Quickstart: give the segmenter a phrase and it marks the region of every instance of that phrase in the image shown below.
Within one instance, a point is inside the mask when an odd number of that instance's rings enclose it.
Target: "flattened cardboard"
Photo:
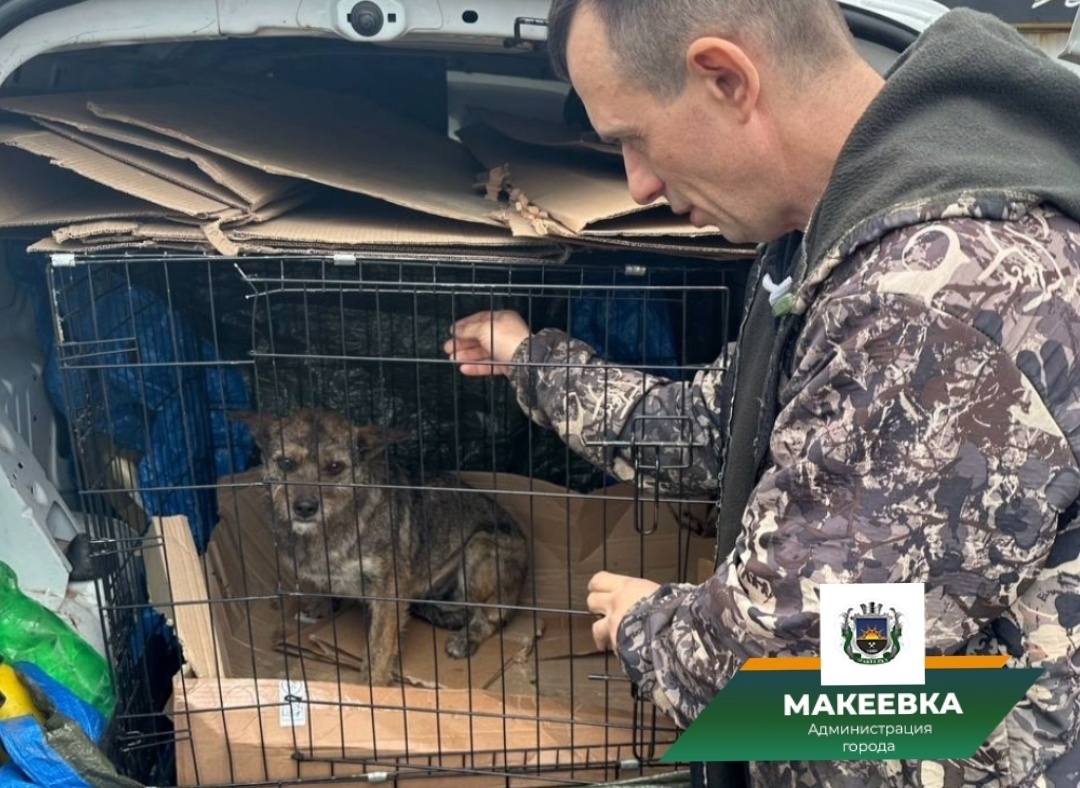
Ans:
[[[461,129],[457,135],[489,168],[489,181],[483,185],[490,201],[503,189],[511,192],[511,205],[504,207],[501,217],[517,237],[561,237],[594,247],[620,247],[713,258],[753,257],[753,248],[734,245],[725,240],[715,228],[695,228],[685,216],[675,216],[663,201],[649,206],[639,206],[631,197],[622,171],[594,156],[569,155],[514,140],[487,125],[479,124]],[[519,121],[495,114],[496,121],[520,139],[530,136]],[[531,134],[533,141],[556,132],[542,130]]]
[[[150,601],[175,629],[181,642],[186,659],[196,673],[203,676],[223,676],[227,674],[227,664],[215,631],[201,562],[191,537],[190,526],[185,516],[175,516],[162,518],[152,518],[147,536],[149,544],[162,544],[164,548],[147,550],[145,554]]]
[[[308,93],[290,92],[284,86],[281,95],[270,101],[226,92],[180,88],[156,89],[90,101],[88,107],[97,116],[150,130],[274,174],[303,179],[362,194],[436,216],[483,224],[496,224],[489,205],[470,191],[477,166],[465,148],[447,138],[374,105],[351,99],[347,104],[314,91]]]
[[[105,236],[109,237],[132,234],[139,226],[138,222],[111,219],[75,224],[53,230],[52,236],[57,243],[63,243],[71,240],[84,241]]]
[[[121,251],[171,251],[194,254],[204,254],[214,251],[209,244],[194,246],[184,244],[142,240],[134,241],[125,239],[119,240],[99,241],[91,244],[73,241],[58,244],[53,238],[49,237],[35,242],[27,247],[27,252],[45,254],[65,253],[70,254],[96,254]]]
[[[228,205],[195,193],[190,190],[112,158],[41,127],[8,123],[0,124],[0,144],[9,145],[48,159],[56,166],[73,171],[94,182],[159,206],[169,211],[201,219],[216,218],[235,212]]]
[[[201,254],[215,251],[204,231],[199,227],[172,222],[154,221],[132,221],[108,219],[62,226],[53,230],[51,237],[40,240],[29,247],[27,251],[39,253],[61,253],[86,254],[98,252],[129,250],[165,250]]]
[[[461,222],[424,215],[373,200],[358,199],[345,195],[339,199],[301,208],[286,215],[248,226],[231,229],[228,236],[238,243],[282,242],[299,245],[310,244],[333,248],[400,246],[550,247],[552,243],[531,239],[516,239],[504,228]]]
[[[43,159],[15,148],[0,146],[0,170],[3,174],[5,186],[0,192],[0,229],[50,227],[97,219],[129,217],[162,217],[170,215],[168,210],[90,181],[70,171],[52,166]]]
[[[0,108],[35,118],[54,131],[60,132],[62,127],[74,129],[87,135],[153,151],[175,158],[190,161],[214,181],[234,193],[249,211],[256,211],[278,200],[302,184],[298,180],[277,176],[144,129],[99,118],[87,108],[89,98],[107,96],[111,93],[68,93],[0,98]]]
[[[424,782],[436,786],[486,786],[502,777],[464,775],[460,770],[483,769],[513,773],[507,784],[516,787],[551,782],[528,776],[529,769],[546,768],[545,775],[589,779],[586,764],[630,759],[642,734],[634,729],[630,708],[628,683],[589,680],[591,675],[611,672],[611,657],[590,657],[571,666],[557,660],[538,663],[533,655],[508,660],[504,675],[484,688],[434,690],[416,686],[368,687],[352,669],[310,659],[273,662],[258,642],[264,642],[276,616],[285,621],[285,610],[272,608],[279,591],[290,583],[265,532],[266,500],[257,486],[258,468],[220,481],[218,505],[223,517],[200,561],[183,520],[161,529],[165,542],[147,562],[153,599],[180,628],[186,653],[207,654],[207,643],[228,656],[219,663],[206,657],[191,661],[175,679],[171,713],[176,729],[179,785],[195,785],[320,778],[386,770],[449,769]],[[181,605],[202,616],[180,616],[167,603],[194,599],[223,600],[217,603]],[[675,738],[675,731],[664,727],[657,733],[658,755]],[[306,697],[293,705],[302,718],[288,712],[287,695],[298,696]],[[553,698],[537,690],[562,687]],[[160,589],[165,577],[172,581],[172,588]],[[285,676],[297,685],[283,685]],[[523,640],[533,635],[523,628]]]
[[[568,725],[567,708],[559,702],[524,696],[503,698],[496,694],[475,690],[376,689],[333,682],[307,682],[304,724],[292,726],[279,681],[243,679],[188,679],[174,691],[172,716],[176,727],[178,784],[183,785],[221,785],[303,780],[305,785],[341,784],[342,779],[371,772],[434,773],[422,782],[434,788],[490,788],[494,785],[527,786],[551,785],[553,781],[601,780],[604,774],[585,765],[634,759],[633,730],[628,720],[609,728],[600,714],[579,712]],[[495,771],[495,775],[472,775],[475,769]],[[529,773],[541,768],[545,772],[530,779]]]
[[[589,227],[605,220],[642,212],[643,208],[635,203],[629,193],[622,175],[615,169],[606,170],[599,167],[569,166],[557,154],[512,141],[484,125],[474,125],[458,130],[458,136],[487,168],[505,167],[511,185],[522,192],[524,201],[547,213],[556,222],[536,223],[536,232],[569,236],[579,235]]]
[[[515,617],[503,630],[501,636],[496,636],[484,642],[470,660],[456,660],[445,657],[445,645],[450,633],[446,630],[433,627],[426,622],[415,620],[409,621],[402,643],[402,660],[400,677],[406,685],[428,688],[466,689],[470,687],[488,689],[502,676],[509,664],[527,659],[532,652],[538,633],[529,617]],[[305,653],[309,658],[335,665],[340,663],[359,670],[368,662],[365,613],[361,606],[350,605],[330,619],[298,628],[291,627],[284,640],[275,644],[275,648],[294,654]]]
[[[234,193],[217,183],[190,161],[179,159],[149,150],[83,133],[60,124],[38,121],[43,128],[118,161],[161,178],[219,203],[240,209],[247,207]]]
[[[632,484],[619,484],[582,496],[545,482],[515,475],[469,472],[458,475],[466,486],[493,493],[496,501],[530,536],[531,547],[530,576],[526,582],[527,596],[545,622],[544,636],[536,643],[541,660],[596,653],[590,630],[595,618],[585,607],[588,580],[599,570],[651,579],[659,583],[694,581],[697,558],[714,554],[715,540],[690,533],[709,520],[713,509],[708,500],[693,502],[654,501],[647,492],[635,498]]]

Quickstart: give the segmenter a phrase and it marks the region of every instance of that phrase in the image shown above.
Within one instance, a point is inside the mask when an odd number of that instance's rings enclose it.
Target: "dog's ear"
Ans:
[[[402,442],[408,438],[408,432],[391,428],[369,425],[355,427],[355,438],[360,457],[367,459],[377,456],[389,446],[393,444]]]
[[[260,449],[264,449],[269,444],[273,419],[264,414],[251,411],[232,410],[227,412],[227,417],[231,420],[246,424],[251,430],[253,439]]]

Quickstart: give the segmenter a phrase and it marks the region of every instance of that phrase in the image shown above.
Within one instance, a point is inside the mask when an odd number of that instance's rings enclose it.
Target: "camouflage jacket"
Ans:
[[[973,759],[960,762],[849,761],[751,763],[754,786],[1069,786],[1080,785],[1080,674],[1074,627],[1080,626],[1080,519],[1064,517],[1080,492],[1080,224],[1046,207],[1017,200],[989,221],[1003,206],[957,205],[924,213],[958,218],[928,219],[918,209],[900,208],[883,221],[901,229],[863,228],[868,237],[849,239],[799,292],[807,314],[770,442],[770,465],[751,498],[734,552],[703,585],[667,585],[632,609],[620,627],[618,653],[633,683],[681,726],[688,725],[749,656],[818,655],[817,588],[821,582],[925,582],[928,654],[1009,654],[1013,665],[1045,668],[1043,677]],[[587,345],[546,329],[520,347],[510,377],[523,407],[539,423],[556,429],[573,448],[625,479],[633,474],[627,455],[607,456],[597,445],[605,438],[624,436],[636,413],[687,414],[695,447],[669,450],[693,455],[693,483],[706,492],[716,483],[722,369],[717,364],[684,384],[607,368]],[[673,429],[662,421],[647,422],[661,439]]]
[[[660,482],[715,493],[721,454],[730,473],[741,462],[755,465],[735,544],[703,585],[668,584],[633,608],[620,626],[617,649],[625,670],[638,688],[683,727],[693,720],[748,657],[820,654],[817,590],[822,582],[924,582],[928,654],[1007,654],[1012,665],[1043,668],[1043,676],[972,759],[961,761],[760,762],[749,765],[754,784],[774,788],[919,786],[1076,788],[1080,783],[1080,632],[1080,266],[1080,140],[1076,133],[1080,82],[993,16],[956,8],[936,21],[890,68],[885,85],[853,128],[807,229],[794,273],[794,317],[781,320],[764,380],[756,370],[758,331],[744,332],[729,386],[719,363],[684,384],[606,368],[590,348],[557,332],[543,331],[521,347],[510,376],[521,403],[537,422],[556,428],[572,447],[626,479],[633,474],[629,456],[600,448],[612,440],[674,441],[674,448],[642,448],[643,466],[692,467],[660,474]],[[760,413],[768,448],[763,459],[743,456],[725,415],[763,384]]]

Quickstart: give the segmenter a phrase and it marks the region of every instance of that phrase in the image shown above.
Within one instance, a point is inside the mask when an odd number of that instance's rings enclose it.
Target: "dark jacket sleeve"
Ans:
[[[554,429],[574,451],[623,480],[634,479],[634,451],[644,479],[658,478],[662,486],[676,486],[684,492],[710,494],[716,491],[721,434],[720,409],[723,380],[723,358],[699,371],[690,382],[673,381],[638,371],[610,367],[590,346],[555,329],[544,329],[521,344],[512,360],[509,377],[521,406],[537,424]]]

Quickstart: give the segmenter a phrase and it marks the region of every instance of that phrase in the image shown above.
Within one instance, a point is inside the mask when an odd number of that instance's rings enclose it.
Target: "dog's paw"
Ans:
[[[470,638],[467,630],[460,630],[451,634],[446,643],[445,650],[450,657],[456,659],[463,659],[473,655],[479,647],[479,641],[473,638]]]
[[[315,623],[333,616],[333,609],[332,600],[321,597],[304,600],[299,606],[296,616],[303,623]]]

